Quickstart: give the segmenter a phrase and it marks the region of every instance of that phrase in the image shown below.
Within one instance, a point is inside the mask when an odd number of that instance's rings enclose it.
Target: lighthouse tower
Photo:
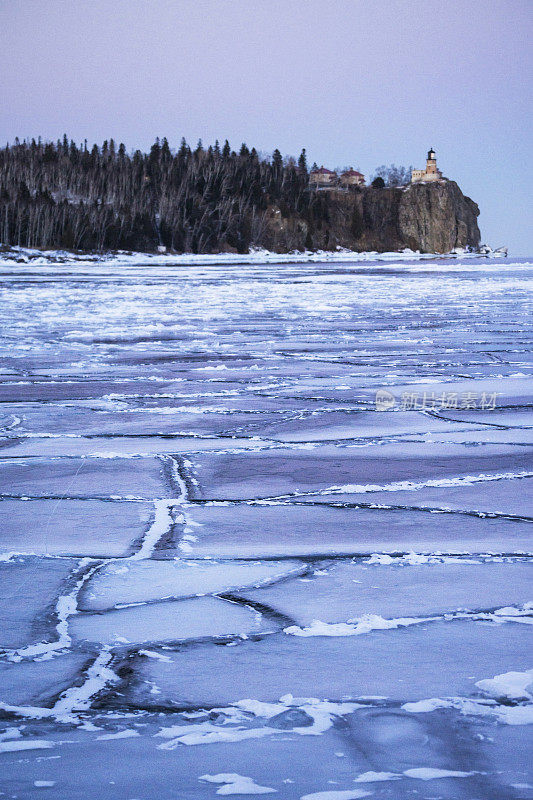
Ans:
[[[440,174],[437,168],[436,157],[435,152],[432,147],[428,152],[426,164],[426,181],[430,175],[436,175],[436,176]]]
[[[427,155],[426,166],[425,170],[412,170],[411,182],[428,182],[437,181],[442,179],[442,172],[437,168],[436,155],[434,149],[430,148]]]

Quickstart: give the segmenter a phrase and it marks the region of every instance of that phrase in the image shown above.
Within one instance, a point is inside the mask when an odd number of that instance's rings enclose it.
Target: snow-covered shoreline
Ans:
[[[382,262],[452,258],[482,258],[503,256],[495,251],[485,252],[471,252],[461,249],[457,249],[448,254],[424,253],[407,249],[399,252],[358,252],[341,249],[334,251],[316,251],[294,252],[281,254],[261,249],[253,249],[247,254],[226,253],[206,254],[185,253],[181,254],[159,253],[145,253],[125,251],[113,251],[105,253],[86,253],[63,250],[42,250],[20,247],[12,247],[0,253],[0,266],[12,266],[22,264],[41,266],[52,264],[75,263],[81,266],[96,264],[125,265],[144,265],[193,266],[281,263],[296,263],[331,262],[335,263],[377,261]]]

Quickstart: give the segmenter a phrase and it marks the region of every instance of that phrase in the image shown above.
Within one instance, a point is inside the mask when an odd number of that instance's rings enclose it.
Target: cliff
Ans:
[[[480,233],[477,222],[479,211],[477,204],[463,194],[454,181],[436,183],[413,184],[405,188],[384,188],[364,187],[346,191],[329,191],[320,193],[327,196],[327,213],[323,222],[317,226],[310,220],[294,215],[285,218],[278,208],[271,209],[265,245],[275,250],[289,249],[289,243],[296,249],[332,249],[339,246],[360,251],[370,250],[391,251],[407,248],[424,252],[446,253],[457,247],[479,247]]]

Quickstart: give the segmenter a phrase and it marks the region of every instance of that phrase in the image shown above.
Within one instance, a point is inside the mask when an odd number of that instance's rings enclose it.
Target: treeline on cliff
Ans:
[[[213,252],[228,249],[245,252],[253,245],[286,251],[301,245],[302,229],[305,233],[305,246],[313,247],[314,233],[327,228],[331,202],[328,192],[309,191],[305,149],[298,159],[283,159],[278,149],[270,158],[261,158],[256,151],[243,144],[238,153],[232,150],[228,142],[204,148],[201,143],[193,150],[183,139],[178,151],[172,152],[166,139],[156,141],[147,155],[139,151],[129,154],[123,144],[117,146],[112,139],[99,146],[78,145],[65,137],[55,143],[36,141],[15,143],[0,150],[0,241],[5,245],[38,248],[62,248],[96,250],[123,249],[144,251],[163,246],[178,252]],[[296,218],[304,223],[300,227],[277,225],[273,239],[272,217],[277,215],[281,219]]]

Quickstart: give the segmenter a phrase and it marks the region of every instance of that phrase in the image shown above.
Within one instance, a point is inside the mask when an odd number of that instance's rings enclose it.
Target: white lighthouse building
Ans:
[[[423,182],[430,182],[442,180],[442,172],[437,167],[435,151],[431,148],[428,152],[425,170],[415,169],[412,170],[411,181],[412,183]]]

